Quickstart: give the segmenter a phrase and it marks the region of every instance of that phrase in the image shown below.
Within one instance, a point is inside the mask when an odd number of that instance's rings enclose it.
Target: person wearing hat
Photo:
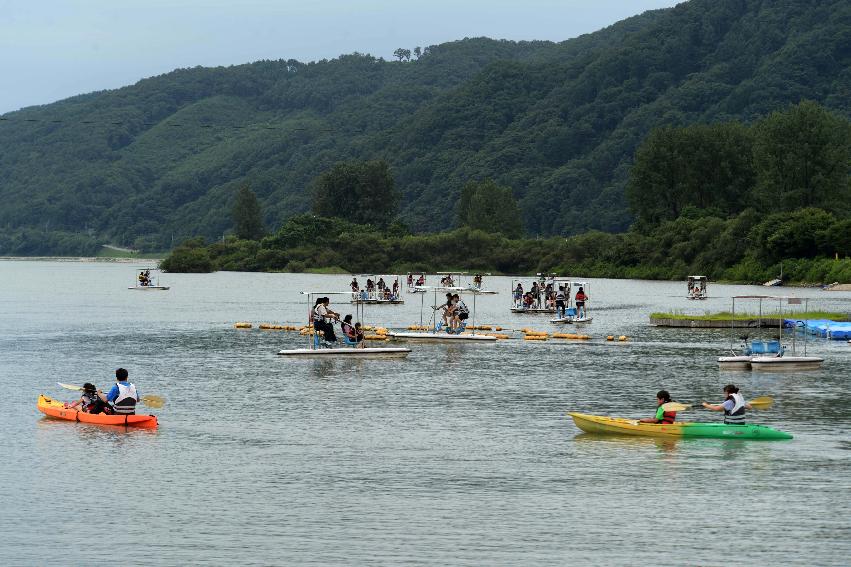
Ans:
[[[103,413],[106,407],[106,399],[102,392],[98,391],[94,385],[86,382],[83,386],[83,391],[80,399],[69,404],[66,402],[65,407],[69,409],[80,407],[81,412],[94,414]]]

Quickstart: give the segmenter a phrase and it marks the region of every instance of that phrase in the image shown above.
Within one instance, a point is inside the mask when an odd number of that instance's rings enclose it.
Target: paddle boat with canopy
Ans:
[[[537,290],[532,296],[532,303],[526,305],[527,295],[531,293],[531,289],[522,289],[522,279],[513,279],[511,283],[511,292],[512,302],[511,313],[520,314],[556,314],[555,302],[554,298],[559,286],[564,286],[567,294],[571,292],[571,278],[559,277],[555,274],[537,273]],[[522,293],[518,299],[518,283],[521,287]],[[548,285],[551,291],[551,296],[547,296],[547,290]]]
[[[407,293],[424,293],[427,291],[424,286],[427,286],[427,281],[425,272],[408,272],[406,275],[406,279]]]
[[[563,317],[557,317],[549,321],[553,324],[575,324],[590,323],[594,318],[588,314],[588,303],[590,300],[590,286],[588,282],[578,281],[571,281],[567,289],[573,289],[577,293],[581,290],[587,297],[582,301],[582,305],[577,305],[575,299],[575,294],[570,297]]]
[[[396,275],[367,274],[363,275],[353,276],[353,280],[359,277],[363,280],[363,285],[359,284],[358,290],[354,290],[354,283],[352,283],[352,290],[350,303],[355,304],[386,305],[391,305],[404,304],[404,300],[401,296],[401,287],[400,276]],[[384,288],[378,286],[378,282],[384,282]],[[394,282],[396,286],[396,292],[392,292]],[[371,283],[371,287],[367,285],[367,281]],[[387,278],[386,283],[383,278]]]
[[[480,294],[473,288],[439,286],[435,287],[420,286],[425,293],[421,293],[420,327],[426,327],[424,313],[426,292],[433,291],[434,303],[432,307],[432,314],[428,322],[429,331],[415,332],[390,332],[387,336],[395,340],[430,342],[472,342],[479,343],[483,342],[492,343],[496,341],[496,337],[488,335],[476,334],[475,330],[476,304],[476,296]],[[471,330],[469,334],[465,332],[467,325],[467,320],[463,321],[460,327],[456,329],[443,328],[442,322],[437,322],[437,312],[442,308],[438,301],[438,293],[451,293],[464,297],[463,294],[471,294],[473,298],[473,307],[469,318]]]
[[[152,291],[157,290],[161,291],[170,290],[169,286],[160,285],[159,280],[159,270],[154,268],[143,268],[138,269],[138,273],[135,279],[135,285],[127,288],[130,290]],[[152,270],[155,274],[152,278],[151,274]]]
[[[708,298],[708,278],[705,276],[695,275],[693,276],[688,276],[687,281],[687,299],[692,300],[704,300]]]
[[[804,337],[804,351],[802,356],[797,355],[795,331],[793,328],[791,356],[786,354],[786,347],[781,343],[784,323],[783,312],[783,305],[784,299],[790,305],[799,305],[804,302],[806,313],[808,305],[808,298],[800,298],[781,296],[734,296],[732,300],[731,335],[730,356],[722,356],[718,358],[719,368],[729,370],[754,370],[758,371],[773,370],[811,370],[820,368],[825,360],[821,357],[807,355],[807,346],[806,333]],[[762,312],[762,300],[778,301],[780,311],[778,329],[778,340],[752,340],[748,345],[746,337],[742,337],[745,342],[741,351],[737,353],[733,347],[733,343],[736,299],[743,300],[759,300],[760,319]]]
[[[281,356],[296,358],[309,357],[322,358],[406,358],[412,349],[398,347],[367,347],[359,348],[357,344],[352,343],[342,336],[339,342],[347,346],[327,346],[323,344],[322,337],[317,333],[307,334],[308,347],[301,349],[288,349],[280,350],[277,354]],[[320,297],[331,296],[341,297],[352,294],[349,292],[326,292],[304,291],[300,294],[307,297],[309,324],[313,328],[313,311],[316,299]],[[361,307],[361,317],[363,307]]]

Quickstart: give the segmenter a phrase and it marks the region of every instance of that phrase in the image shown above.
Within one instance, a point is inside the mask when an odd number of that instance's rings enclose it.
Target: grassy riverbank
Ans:
[[[793,311],[786,311],[782,315],[778,312],[768,312],[758,313],[738,312],[734,314],[730,312],[722,312],[699,315],[687,314],[681,312],[665,313],[657,312],[650,315],[651,319],[689,320],[694,321],[732,321],[730,320],[742,321],[760,319],[777,319],[781,317],[790,319],[805,320],[827,319],[837,321],[846,321],[850,319],[848,313],[843,313],[820,311],[809,311],[805,312]]]

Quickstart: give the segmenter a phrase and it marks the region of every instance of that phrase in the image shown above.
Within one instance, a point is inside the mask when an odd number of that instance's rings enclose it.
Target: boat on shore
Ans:
[[[741,425],[734,425],[721,423],[677,422],[670,424],[645,423],[632,419],[602,416],[571,412],[569,414],[578,428],[588,433],[667,438],[708,438],[731,439],[768,440],[778,440],[793,439],[792,435],[766,426],[749,424]]]
[[[156,416],[143,414],[106,414],[102,413],[94,414],[83,412],[73,408],[66,408],[64,403],[41,394],[37,402],[37,410],[49,417],[55,419],[98,425],[123,426],[145,428],[158,428],[158,422]]]

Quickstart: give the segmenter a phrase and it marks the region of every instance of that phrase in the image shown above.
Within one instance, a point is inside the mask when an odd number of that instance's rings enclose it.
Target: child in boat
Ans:
[[[352,324],[352,314],[347,314],[344,318],[341,324],[341,328],[344,334],[346,344],[362,348],[364,347],[363,339],[364,335],[360,327],[360,323]]]
[[[745,425],[745,409],[752,409],[751,404],[745,402],[743,396],[739,393],[739,389],[734,384],[727,384],[724,388],[725,401],[720,404],[710,404],[704,401],[701,405],[705,408],[714,411],[724,411],[724,424],[741,425]]]
[[[665,390],[657,391],[657,408],[656,415],[652,418],[644,418],[637,420],[642,423],[671,424],[675,423],[676,412],[668,411],[664,411],[663,405],[672,401],[669,392]]]
[[[80,407],[80,411],[93,414],[104,413],[107,407],[104,395],[96,389],[94,385],[90,383],[85,383],[83,387],[83,391],[80,399],[74,402],[65,404],[65,407],[69,409]]]

